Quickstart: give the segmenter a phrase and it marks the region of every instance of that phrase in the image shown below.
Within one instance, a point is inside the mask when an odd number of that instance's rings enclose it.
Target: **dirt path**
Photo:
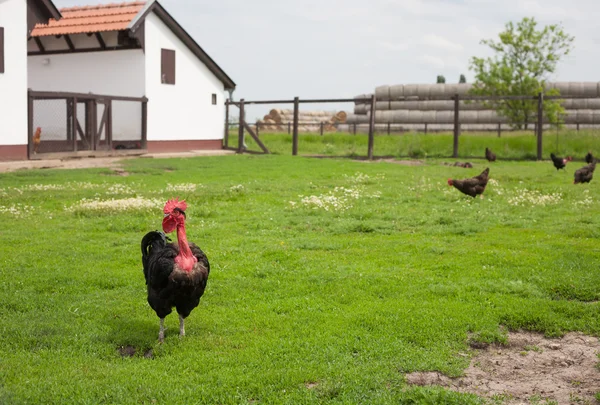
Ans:
[[[491,346],[478,352],[473,358],[463,377],[457,378],[450,378],[438,372],[419,372],[408,374],[406,378],[409,384],[420,385],[440,385],[459,392],[471,393],[490,398],[494,397],[503,399],[500,403],[508,405],[554,403],[561,404],[598,404],[594,397],[600,390],[600,372],[598,368],[600,345],[598,339],[578,333],[570,333],[559,339],[547,339],[538,334],[523,332],[509,333],[508,346]]]
[[[0,173],[19,170],[34,169],[68,169],[91,168],[110,168],[116,170],[122,169],[121,162],[127,159],[158,158],[179,158],[203,156],[215,156],[235,154],[235,152],[227,150],[193,150],[193,151],[178,153],[165,153],[147,154],[139,156],[101,157],[72,158],[66,159],[40,160],[10,161],[4,161],[0,162]]]

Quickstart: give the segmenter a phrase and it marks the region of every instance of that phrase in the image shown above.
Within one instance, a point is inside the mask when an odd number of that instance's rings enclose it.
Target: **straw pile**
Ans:
[[[298,132],[319,132],[323,122],[323,130],[329,132],[333,132],[337,130],[337,125],[346,122],[347,114],[345,111],[299,111],[298,119],[299,123]],[[288,123],[293,124],[293,109],[272,109],[271,111],[256,123],[260,125],[260,131],[275,132],[287,131]]]

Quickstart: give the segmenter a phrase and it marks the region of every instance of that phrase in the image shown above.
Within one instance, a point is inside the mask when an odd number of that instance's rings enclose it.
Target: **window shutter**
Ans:
[[[175,61],[175,50],[161,49],[161,83],[166,84],[175,85],[175,70],[176,66]]]
[[[216,105],[217,103],[217,96],[214,92],[212,95],[212,105]]]
[[[4,39],[4,28],[0,26],[0,74],[5,72],[5,65],[4,58],[5,60]]]

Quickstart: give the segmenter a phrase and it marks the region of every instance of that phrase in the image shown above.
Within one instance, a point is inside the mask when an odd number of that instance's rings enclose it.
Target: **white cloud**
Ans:
[[[569,4],[570,7],[566,8],[556,5],[546,4],[542,4],[534,0],[530,0],[517,3],[520,10],[529,15],[539,18],[562,20],[568,18],[578,20],[586,17],[581,12],[571,4]]]
[[[395,51],[405,51],[409,49],[410,45],[406,43],[399,42],[377,41],[376,44],[379,48],[382,48],[386,50]]]
[[[426,54],[418,57],[417,60],[428,66],[434,67],[442,69],[446,66],[445,60],[439,57]]]
[[[423,37],[423,43],[430,46],[448,51],[452,51],[454,52],[463,50],[463,45],[451,41],[444,37],[433,34],[428,34]]]

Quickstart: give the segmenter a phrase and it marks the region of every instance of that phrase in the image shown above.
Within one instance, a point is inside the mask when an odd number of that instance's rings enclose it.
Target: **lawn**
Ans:
[[[573,330],[600,336],[600,283],[598,239],[600,235],[600,192],[596,183],[572,185],[573,172],[581,163],[568,163],[566,172],[557,172],[549,162],[474,161],[473,170],[444,166],[445,159],[427,159],[423,166],[407,166],[393,163],[280,156],[244,156],[179,159],[136,159],[124,161],[127,177],[107,169],[19,171],[0,175],[0,267],[0,403],[21,404],[200,404],[417,403],[478,404],[482,399],[437,388],[408,387],[405,372],[435,370],[458,377],[469,364],[470,341],[504,342],[507,330],[526,329],[554,337]],[[203,247],[212,265],[206,294],[186,322],[187,337],[179,339],[177,315],[168,316],[165,344],[157,344],[159,320],[147,304],[141,264],[140,240],[147,231],[160,228],[163,202],[176,195],[188,200],[187,238]],[[473,199],[446,185],[446,179],[472,177],[489,165],[491,180],[483,199]],[[119,349],[129,346],[137,351],[132,357],[122,356]]]
[[[490,148],[497,154],[499,160],[535,160],[537,156],[537,140],[532,131],[519,131],[515,132],[504,132],[500,138],[493,132],[480,133],[466,132],[460,134],[458,156],[465,159],[483,158],[486,146]],[[408,132],[410,133],[389,135],[376,134],[374,141],[374,155],[417,158],[434,157],[443,158],[453,156],[453,133],[422,133]],[[300,133],[299,138],[298,154],[302,155],[349,156],[366,157],[368,138],[366,134],[327,133],[323,135]],[[545,131],[543,139],[543,157],[548,160],[551,152],[561,156],[571,155],[574,159],[582,161],[588,151],[597,149],[600,139],[600,131],[588,129],[579,131],[565,129],[560,131],[552,130]],[[292,155],[292,135],[263,132],[259,137],[272,154]],[[246,133],[246,144],[249,150],[260,151],[259,147],[250,136]],[[229,141],[229,146],[236,148],[238,143],[238,134],[231,131]]]

